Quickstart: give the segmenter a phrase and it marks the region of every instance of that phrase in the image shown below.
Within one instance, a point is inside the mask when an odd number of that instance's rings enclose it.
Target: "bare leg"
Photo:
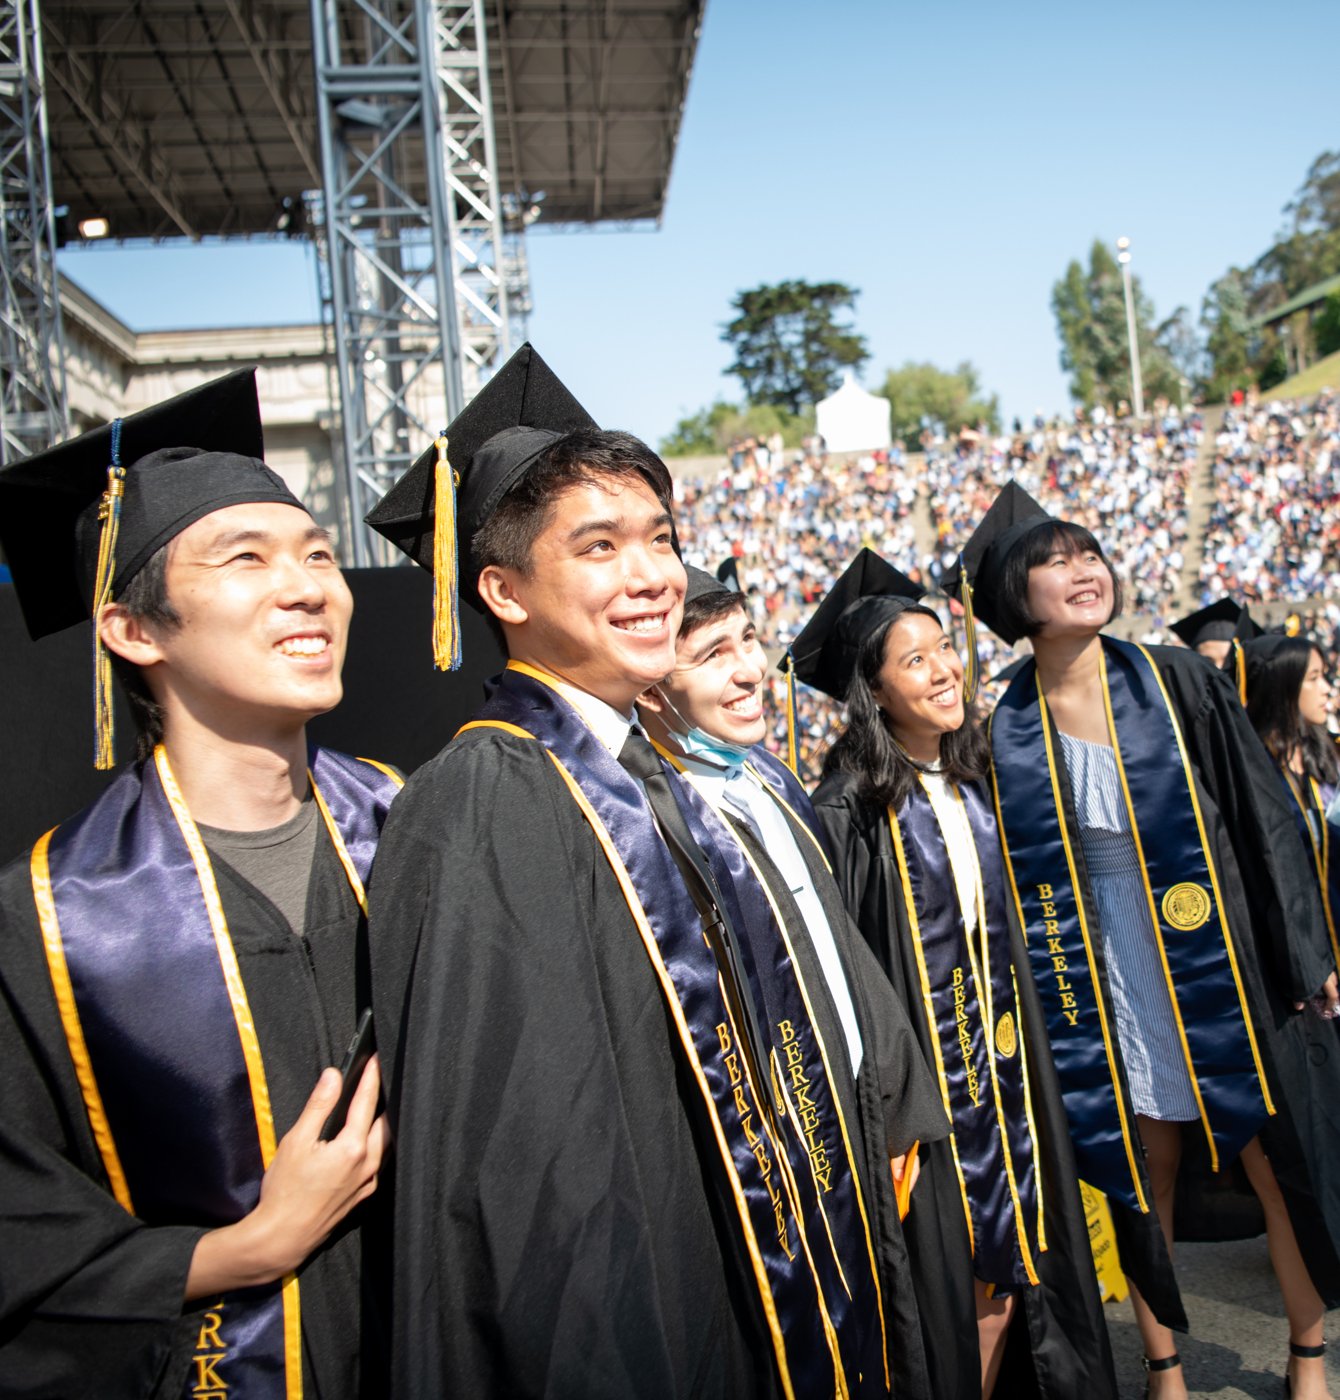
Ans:
[[[1269,1254],[1281,1291],[1288,1321],[1291,1342],[1307,1346],[1319,1345],[1323,1340],[1324,1306],[1308,1275],[1278,1183],[1258,1139],[1253,1139],[1242,1152],[1241,1159],[1252,1187],[1261,1202],[1265,1214]],[[1295,1400],[1325,1400],[1329,1397],[1322,1358],[1301,1358],[1290,1356],[1287,1371]]]
[[[1014,1311],[1015,1295],[987,1298],[987,1285],[979,1279],[974,1279],[975,1301],[981,1363],[982,1393],[984,1400],[988,1400],[994,1389],[1002,1361],[1007,1330]]]
[[[1174,1193],[1181,1152],[1181,1130],[1178,1124],[1137,1115],[1136,1122],[1145,1151],[1145,1159],[1154,1198],[1153,1202],[1170,1256],[1172,1252]],[[1133,1283],[1128,1280],[1136,1319],[1146,1357],[1155,1361],[1172,1355],[1178,1350],[1174,1333],[1159,1322]],[[1149,1373],[1149,1393],[1151,1400],[1185,1400],[1187,1391],[1181,1366],[1169,1370]]]

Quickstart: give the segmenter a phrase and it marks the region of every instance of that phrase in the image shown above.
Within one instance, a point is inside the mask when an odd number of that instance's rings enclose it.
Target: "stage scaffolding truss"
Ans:
[[[52,201],[43,74],[41,21],[37,0],[0,0],[0,462],[8,463],[42,449],[64,435],[67,417],[62,327],[55,283],[55,212]]]

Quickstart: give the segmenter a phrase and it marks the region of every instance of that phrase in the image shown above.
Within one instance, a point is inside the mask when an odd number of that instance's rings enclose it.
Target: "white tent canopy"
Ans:
[[[847,371],[842,384],[836,392],[819,402],[816,409],[817,429],[830,453],[869,451],[890,447],[891,442],[891,404],[886,398],[867,392],[856,383],[851,371]]]

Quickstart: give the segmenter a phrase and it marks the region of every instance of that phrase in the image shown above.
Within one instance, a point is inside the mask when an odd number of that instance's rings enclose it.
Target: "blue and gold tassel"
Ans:
[[[121,419],[112,423],[111,460],[107,473],[107,485],[99,506],[100,534],[92,604],[95,729],[95,768],[103,772],[114,767],[114,721],[111,661],[101,637],[99,623],[101,611],[112,599],[112,583],[116,566],[116,553],[125,487],[125,470],[120,463]]]
[[[437,669],[454,671],[461,665],[461,648],[459,606],[459,560],[457,536],[457,487],[460,480],[448,461],[448,441],[444,432],[435,439],[436,459],[434,489],[434,534],[433,557],[434,598],[433,611],[433,647],[434,663]]]

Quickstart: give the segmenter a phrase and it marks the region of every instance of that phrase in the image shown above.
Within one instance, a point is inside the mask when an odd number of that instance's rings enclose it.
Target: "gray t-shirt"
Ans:
[[[309,792],[295,817],[277,827],[255,831],[230,831],[199,825],[200,833],[210,853],[222,859],[275,905],[296,935],[304,931],[308,888],[315,854],[318,823],[318,806]]]

